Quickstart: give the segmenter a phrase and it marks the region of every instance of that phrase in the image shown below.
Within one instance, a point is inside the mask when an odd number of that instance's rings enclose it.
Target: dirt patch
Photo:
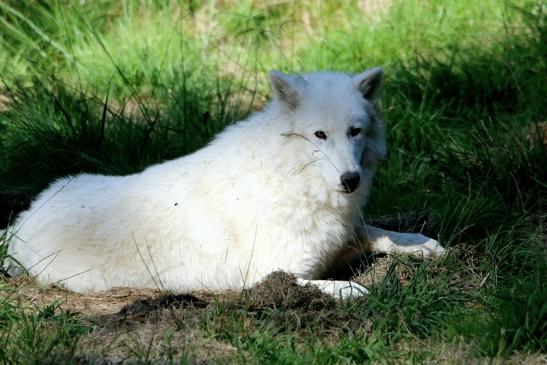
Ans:
[[[296,279],[293,275],[278,271],[271,274],[251,288],[241,291],[230,290],[216,293],[203,291],[198,291],[186,294],[174,294],[154,289],[115,288],[107,291],[82,294],[73,292],[57,285],[42,285],[32,278],[27,276],[3,279],[13,289],[11,293],[2,295],[15,295],[20,302],[35,306],[42,306],[57,302],[62,309],[74,313],[80,313],[90,317],[113,316],[124,319],[143,317],[154,311],[169,308],[191,307],[196,308],[205,308],[215,302],[220,302],[224,305],[242,307],[255,311],[264,309],[291,308],[319,308],[332,307],[336,301],[313,286],[300,286],[296,283]]]
[[[132,318],[143,317],[151,312],[161,309],[173,307],[181,307],[189,306],[195,308],[203,308],[207,306],[207,302],[190,294],[184,294],[176,295],[168,294],[157,298],[147,299],[139,299],[131,303],[124,306],[116,315],[123,318]]]
[[[331,307],[335,304],[335,300],[321,291],[317,287],[309,285],[304,287],[297,284],[295,276],[284,272],[278,271],[269,275],[262,281],[248,290],[242,298],[243,301],[248,298],[251,310],[258,310],[266,308],[306,308],[310,309]]]
[[[96,323],[108,323],[107,327],[125,326],[130,327],[154,320],[154,322],[170,319],[177,328],[185,327],[203,312],[213,310],[220,305],[225,311],[236,310],[242,310],[260,317],[263,312],[270,310],[278,310],[311,312],[335,309],[336,300],[330,296],[325,294],[314,286],[298,286],[295,276],[282,272],[274,272],[253,287],[242,291],[228,291],[217,293],[199,291],[188,294],[175,295],[171,294],[151,295],[146,298],[142,296],[123,306],[118,311],[94,316]]]

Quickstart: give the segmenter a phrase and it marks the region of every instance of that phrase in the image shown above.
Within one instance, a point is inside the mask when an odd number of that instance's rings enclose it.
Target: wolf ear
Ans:
[[[270,71],[269,75],[271,80],[273,92],[276,99],[280,100],[286,103],[289,108],[293,110],[298,106],[300,98],[300,91],[298,85],[298,81],[294,77],[282,73],[277,71]]]
[[[358,89],[361,93],[365,99],[374,100],[378,98],[379,92],[381,88],[383,77],[383,68],[379,67],[375,67],[365,71],[363,73],[359,74],[354,77],[355,83]]]

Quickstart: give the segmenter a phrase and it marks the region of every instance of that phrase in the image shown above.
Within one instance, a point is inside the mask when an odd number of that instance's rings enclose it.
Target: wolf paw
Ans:
[[[404,253],[412,254],[417,256],[430,257],[440,257],[446,254],[446,250],[438,241],[428,237],[421,234],[402,233],[398,238],[396,243],[397,247],[397,251]]]
[[[423,248],[422,252],[424,256],[435,257],[440,257],[445,255],[447,250],[442,246],[440,244],[437,240],[431,239],[430,238],[423,244]],[[423,237],[427,238],[426,236]]]

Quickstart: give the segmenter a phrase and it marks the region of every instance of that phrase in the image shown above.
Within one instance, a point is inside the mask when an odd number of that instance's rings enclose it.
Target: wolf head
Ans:
[[[288,75],[275,71],[270,72],[274,98],[273,105],[284,118],[286,131],[282,134],[288,138],[295,139],[294,143],[300,143],[304,154],[304,168],[313,171],[321,176],[329,187],[336,191],[349,194],[359,190],[362,186],[368,184],[379,160],[385,157],[386,149],[383,125],[377,103],[378,96],[382,82],[383,74],[382,68],[376,67],[357,75],[323,72],[301,75]]]

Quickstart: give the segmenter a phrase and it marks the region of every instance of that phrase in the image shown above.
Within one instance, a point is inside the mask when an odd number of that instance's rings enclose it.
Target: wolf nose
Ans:
[[[351,192],[350,193],[354,191],[358,188],[360,180],[360,176],[359,173],[355,172],[347,172],[343,174],[342,174],[340,178],[341,182],[344,186],[345,187],[347,192]]]

